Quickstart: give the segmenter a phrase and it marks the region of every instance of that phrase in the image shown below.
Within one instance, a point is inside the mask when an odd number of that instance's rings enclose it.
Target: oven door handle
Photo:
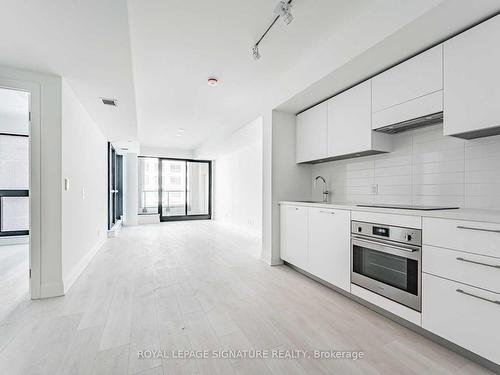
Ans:
[[[381,241],[374,241],[363,238],[353,235],[352,237],[353,245],[355,242],[359,242],[371,245],[376,248],[373,250],[394,254],[400,255],[405,253],[409,255],[416,252],[420,252],[420,247],[410,246],[398,246]],[[384,250],[385,247],[388,250]]]

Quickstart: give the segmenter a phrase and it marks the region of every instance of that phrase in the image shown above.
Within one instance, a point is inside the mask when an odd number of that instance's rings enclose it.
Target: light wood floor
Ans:
[[[125,228],[118,238],[110,239],[65,297],[39,301],[24,301],[0,323],[0,374],[238,374],[455,374],[489,374],[486,370],[458,355],[414,333],[284,266],[270,267],[257,258],[259,243],[253,238],[233,231],[213,222],[180,222]],[[136,351],[151,349],[175,350],[274,349],[361,350],[366,356],[360,360],[263,359],[259,360],[241,359],[237,360],[207,359],[198,360],[138,359]]]
[[[29,298],[29,244],[17,244],[15,245],[0,245],[0,322],[12,312],[18,305]]]

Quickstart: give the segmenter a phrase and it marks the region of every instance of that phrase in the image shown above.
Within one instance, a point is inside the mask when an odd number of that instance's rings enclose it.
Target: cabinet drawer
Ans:
[[[422,327],[477,354],[500,365],[500,329],[498,329],[498,319],[500,315],[500,294],[488,292],[459,283],[440,278],[432,275],[423,274],[423,296]]]
[[[500,293],[500,259],[452,250],[424,245],[422,255],[422,271],[428,273],[481,288]]]
[[[480,222],[431,218],[423,218],[423,244],[441,247],[500,258],[500,224]]]

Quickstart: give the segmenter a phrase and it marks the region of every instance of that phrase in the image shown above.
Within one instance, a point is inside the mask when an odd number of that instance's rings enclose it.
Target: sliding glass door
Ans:
[[[160,217],[161,221],[176,220],[205,219],[211,219],[210,211],[211,199],[210,200],[211,166],[210,161],[181,160],[175,159],[160,159]]]
[[[161,162],[161,218],[184,216],[186,215],[186,161],[162,159]]]
[[[187,162],[187,168],[186,175],[187,173],[186,203],[187,215],[195,216],[196,215],[208,215],[210,207],[209,193],[210,191],[210,164],[205,162]]]

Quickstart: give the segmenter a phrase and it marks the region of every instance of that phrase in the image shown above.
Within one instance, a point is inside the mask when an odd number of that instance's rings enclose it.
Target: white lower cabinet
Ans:
[[[280,250],[280,254],[282,259],[300,268],[305,269],[307,268],[308,260],[307,250],[308,242],[308,208],[300,206],[282,205],[280,209],[280,241],[281,245]]]
[[[350,211],[333,209],[286,205],[281,205],[281,228],[281,258],[285,261],[304,270],[321,279],[339,288],[350,291]]]
[[[490,292],[467,285],[424,273],[423,276],[422,327],[438,335],[493,362],[500,364],[500,331],[499,327],[500,309],[500,294]]]
[[[350,292],[350,211],[339,210],[320,208],[309,208],[308,239],[308,251],[309,259],[308,272],[309,272],[335,286]]]

